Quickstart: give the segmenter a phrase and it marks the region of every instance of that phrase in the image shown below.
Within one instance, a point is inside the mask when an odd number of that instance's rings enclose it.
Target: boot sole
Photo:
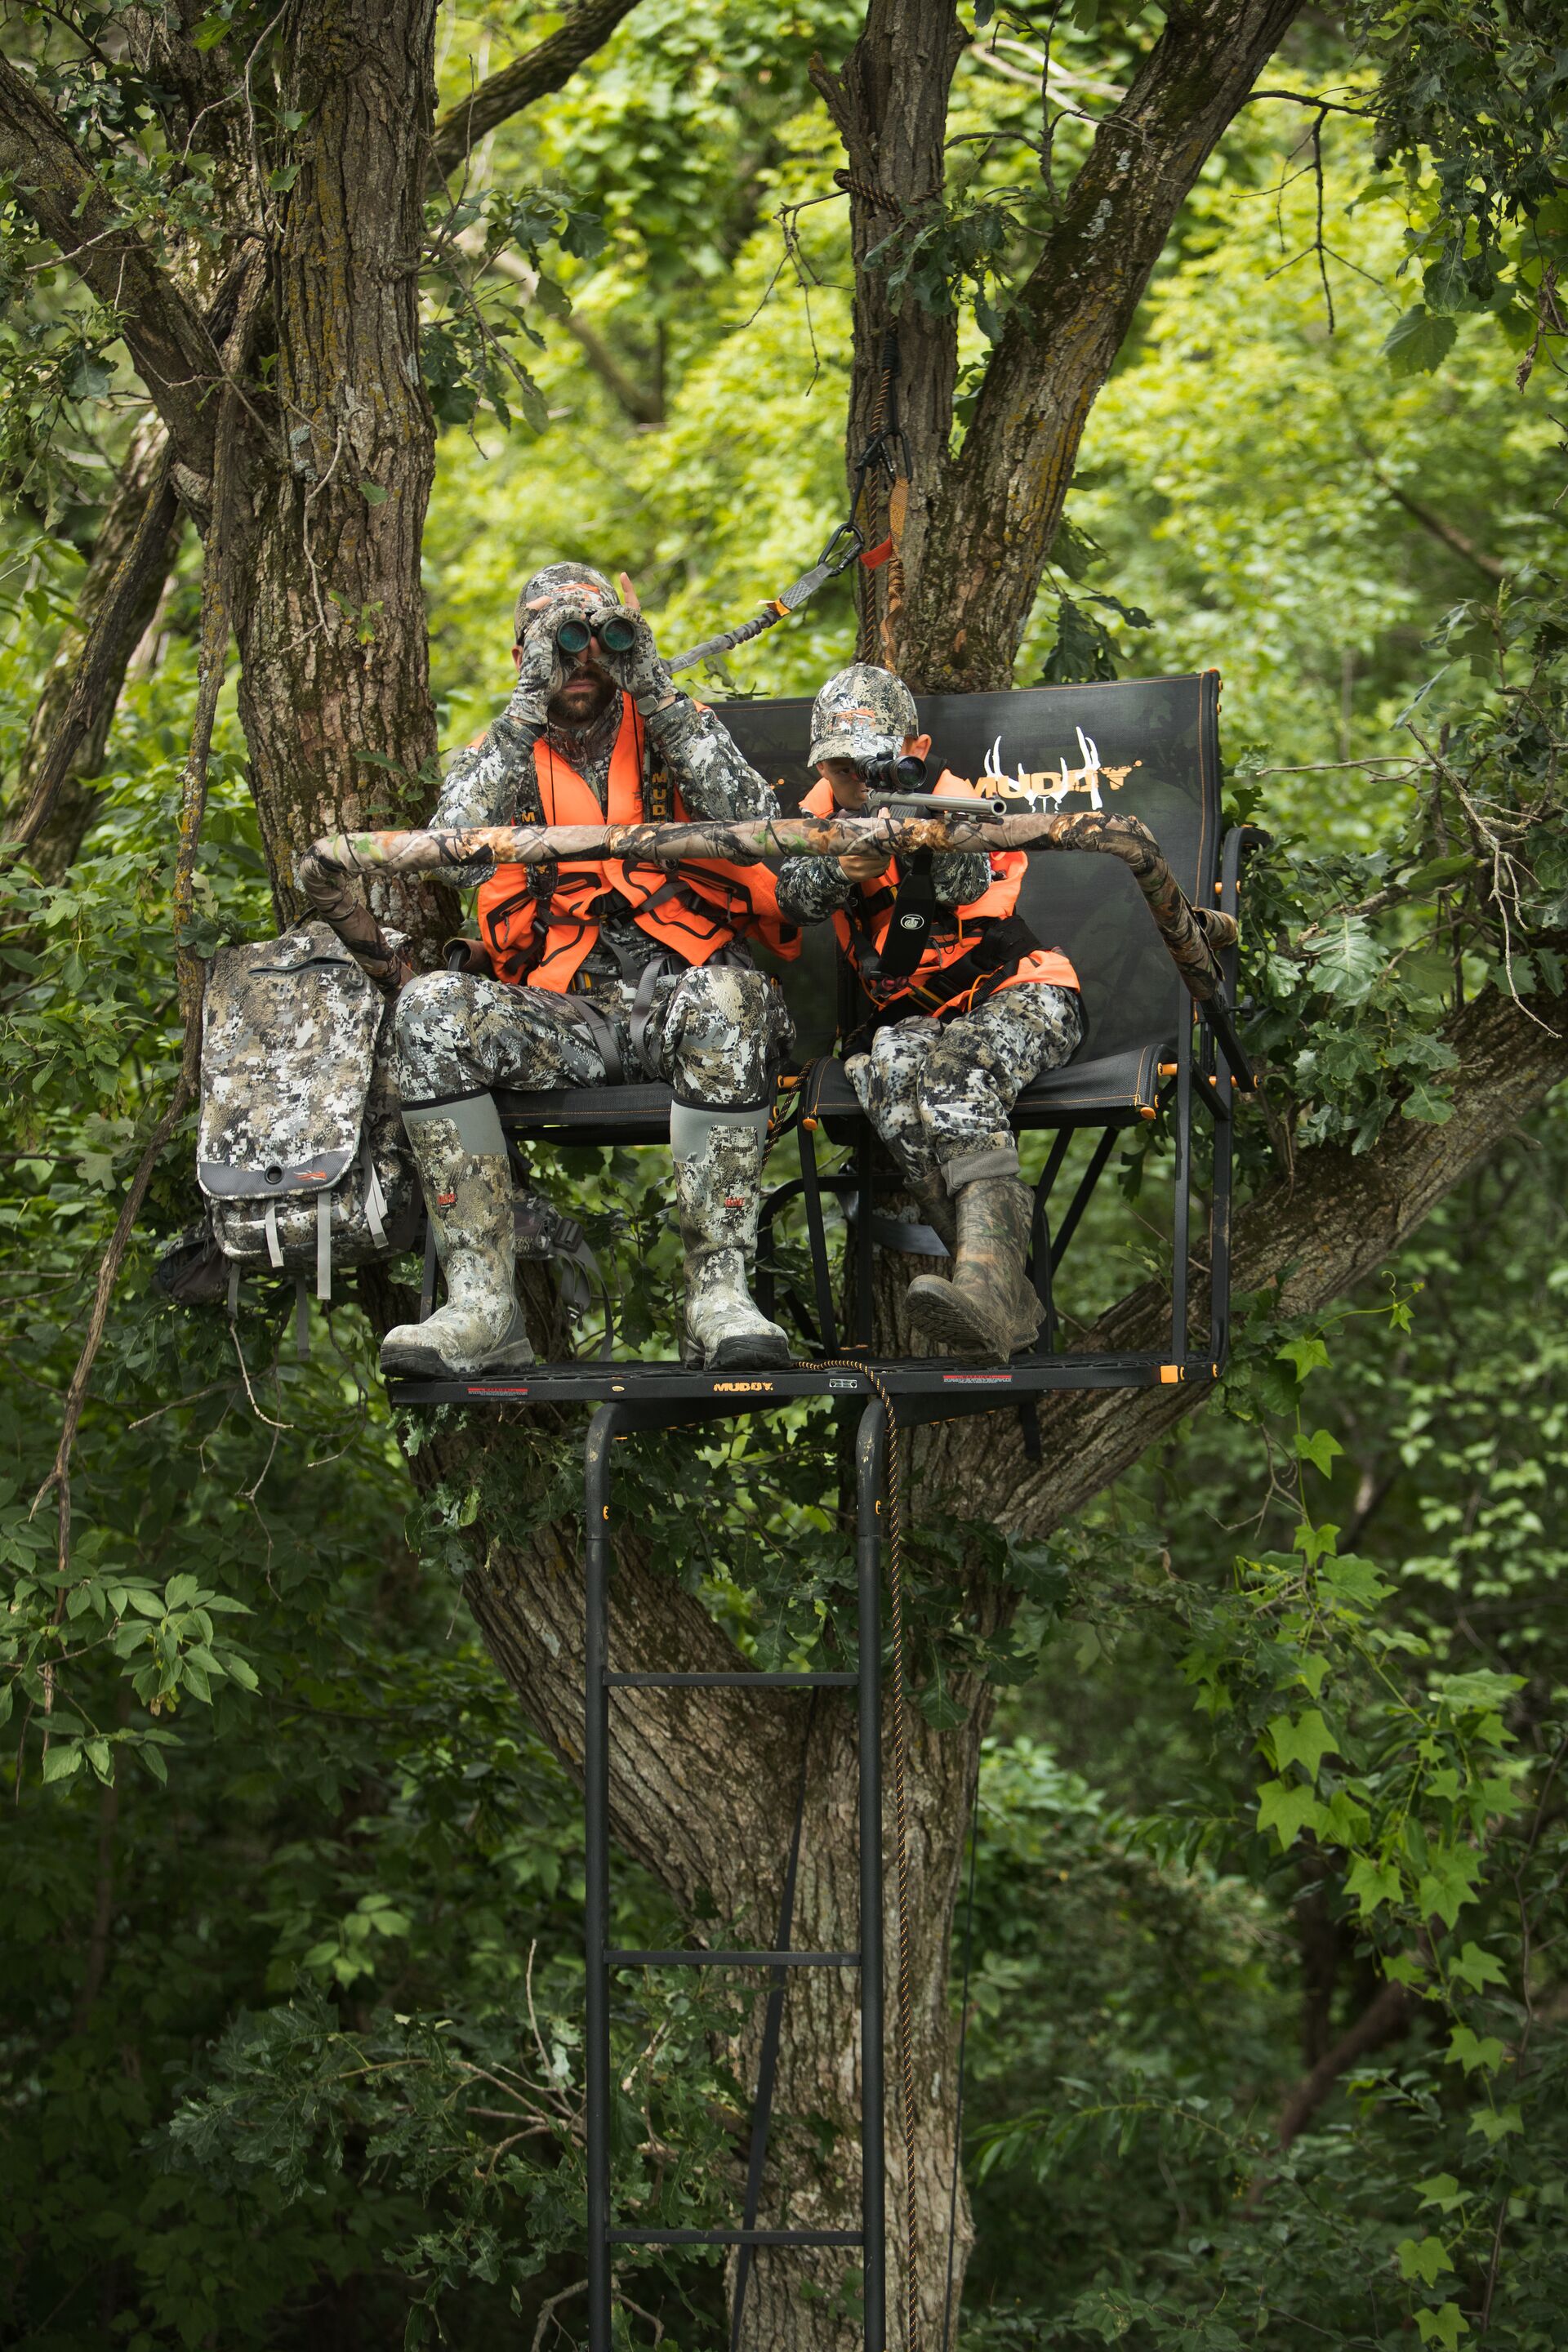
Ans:
[[[974,1315],[951,1283],[923,1277],[911,1284],[907,1294],[907,1309],[912,1331],[934,1354],[973,1355],[989,1362],[1005,1363],[1011,1350],[1005,1341]]]
[[[737,1338],[722,1341],[711,1351],[699,1351],[692,1369],[717,1371],[749,1369],[788,1369],[793,1360],[788,1339],[781,1335],[777,1340],[756,1338]]]
[[[524,1350],[513,1347],[498,1351],[476,1365],[448,1363],[433,1346],[405,1343],[391,1349],[384,1347],[380,1358],[380,1369],[384,1376],[435,1380],[455,1380],[521,1371],[534,1367],[536,1360],[531,1349]]]

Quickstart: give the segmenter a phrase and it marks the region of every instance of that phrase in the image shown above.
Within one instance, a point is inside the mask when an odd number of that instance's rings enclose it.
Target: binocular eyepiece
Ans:
[[[555,635],[556,649],[564,657],[574,660],[585,653],[595,635],[605,651],[619,656],[629,653],[637,643],[634,618],[619,609],[610,609],[589,615],[572,614],[559,623]]]
[[[871,761],[859,770],[868,792],[891,793],[908,793],[918,790],[925,782],[927,767],[924,758],[911,754],[886,753]]]

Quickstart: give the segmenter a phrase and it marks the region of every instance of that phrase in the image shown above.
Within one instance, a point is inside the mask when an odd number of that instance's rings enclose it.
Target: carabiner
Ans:
[[[825,569],[828,577],[836,577],[856,561],[866,546],[866,541],[858,523],[852,518],[841,523],[831,535],[818,557],[816,569]],[[848,550],[836,561],[831,561],[835,550],[846,537],[851,541]]]

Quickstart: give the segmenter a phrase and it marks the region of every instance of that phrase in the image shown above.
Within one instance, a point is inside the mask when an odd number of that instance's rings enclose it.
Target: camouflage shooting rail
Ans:
[[[477,881],[496,864],[536,865],[603,859],[673,867],[696,859],[747,865],[770,856],[840,856],[876,848],[892,854],[1005,849],[1096,852],[1116,857],[1131,873],[1188,990],[1197,1002],[1208,1002],[1224,988],[1215,954],[1236,942],[1235,918],[1189,903],[1147,827],[1135,816],[1093,813],[908,816],[887,810],[866,816],[780,816],[756,820],[545,827],[486,827],[447,832],[373,832],[327,837],[314,844],[299,864],[298,879],[313,909],[325,918],[373,976],[388,977],[397,966],[371,911],[353,887],[354,879],[389,872],[441,874],[463,887]]]

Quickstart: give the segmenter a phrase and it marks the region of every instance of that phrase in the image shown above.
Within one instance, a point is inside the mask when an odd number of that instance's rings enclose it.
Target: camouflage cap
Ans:
[[[902,682],[887,670],[868,664],[854,663],[830,678],[817,694],[813,709],[809,760],[814,764],[835,758],[863,761],[900,751],[906,737],[919,733],[919,719],[913,697]]]
[[[585,563],[567,562],[548,564],[534,572],[521,588],[514,611],[514,637],[520,644],[528,625],[530,609],[538,598],[552,596],[581,583],[599,593],[605,603],[617,604],[621,599],[605,574]]]

